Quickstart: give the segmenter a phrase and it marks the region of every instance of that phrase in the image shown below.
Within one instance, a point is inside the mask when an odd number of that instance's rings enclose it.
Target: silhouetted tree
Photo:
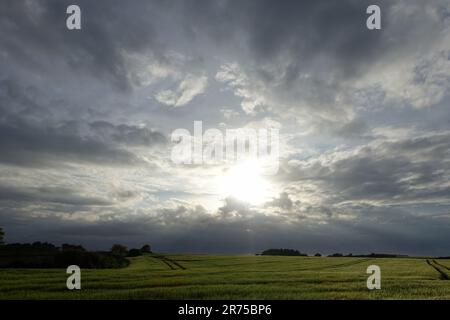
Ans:
[[[129,265],[129,261],[122,255],[126,247],[118,245],[113,249],[117,254],[102,252],[89,252],[84,250],[84,248],[78,245],[72,245],[64,244],[60,249],[51,243],[43,242],[36,242],[32,243],[13,243],[0,246],[0,255],[8,256],[8,259],[0,259],[0,268],[63,268],[73,264],[80,266],[82,268],[121,268]]]
[[[141,250],[133,248],[129,250],[127,256],[130,257],[134,257],[141,256],[142,254]]]
[[[62,244],[62,248],[61,246],[62,251],[74,251],[85,252],[86,250],[80,245]]]
[[[269,255],[288,256],[307,256],[307,254],[302,253],[297,250],[291,249],[285,249],[282,248],[278,249],[269,249],[262,252],[261,255]]]
[[[343,257],[343,254],[339,253],[335,253],[328,256],[329,257]]]
[[[32,243],[32,245],[31,246],[36,249],[43,250],[58,250],[58,249],[55,245],[51,243],[45,242],[35,241],[37,242]]]
[[[5,234],[2,228],[0,228],[0,245],[4,244],[4,234]]]
[[[140,252],[141,251],[143,253],[151,253],[151,249],[150,245],[146,244],[141,248]]]
[[[111,253],[114,255],[121,256],[126,256],[128,252],[128,251],[127,247],[119,244],[114,244],[111,249]]]
[[[317,253],[313,256],[317,257],[321,257],[322,255],[319,253]]]

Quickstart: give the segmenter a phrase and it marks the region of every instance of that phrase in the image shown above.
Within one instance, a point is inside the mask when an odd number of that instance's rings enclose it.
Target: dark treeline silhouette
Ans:
[[[269,249],[262,252],[261,255],[283,256],[307,256],[307,254],[302,253],[297,250],[291,249],[287,249],[281,248],[279,249]]]
[[[118,244],[114,244],[110,250],[113,255],[122,257],[126,257],[128,253],[128,248],[125,246]]]
[[[141,250],[134,248],[132,249],[130,249],[127,254],[127,257],[134,257],[141,256],[142,254]]]
[[[2,228],[0,226],[0,244],[1,246],[4,242],[4,232]]]
[[[343,257],[344,255],[340,253],[336,253],[328,255],[328,257]]]
[[[62,244],[61,249],[63,251],[74,251],[85,252],[86,250],[80,245]]]
[[[150,245],[146,244],[140,249],[134,248],[130,249],[130,250],[125,246],[118,244],[114,244],[111,249],[111,253],[117,256],[126,257],[133,257],[140,256],[143,254],[148,253],[152,253]]]
[[[400,258],[409,257],[408,255],[394,254],[375,253],[367,254],[359,254],[355,255],[351,253],[346,255],[341,253],[334,253],[327,256],[330,257],[355,257],[386,258]],[[260,255],[284,256],[308,256],[307,254],[299,252],[298,250],[290,249],[286,249],[280,248],[282,249],[270,249],[263,251]],[[322,256],[319,252],[313,255],[316,257],[320,257]],[[443,259],[446,257],[442,257]]]
[[[374,253],[364,255],[362,254],[354,255],[351,253],[345,255],[341,253],[336,253],[328,255],[328,257],[362,257],[381,258],[397,258],[408,257],[408,255],[394,254]]]
[[[33,243],[16,243],[0,245],[0,268],[66,268],[70,265],[77,265],[82,268],[120,268],[128,266],[130,262],[126,257],[131,257],[141,255],[144,253],[151,253],[150,246],[146,245],[139,249],[131,249],[129,252],[126,246],[115,244],[109,252],[99,251],[91,252],[87,250],[80,245],[64,244],[60,247],[54,245],[46,242],[35,242]]]

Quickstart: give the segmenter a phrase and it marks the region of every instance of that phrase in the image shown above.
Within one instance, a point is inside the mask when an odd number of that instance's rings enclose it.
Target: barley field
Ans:
[[[0,299],[450,299],[450,260],[404,258],[300,257],[205,255],[182,254],[155,254],[131,258],[131,266],[121,269],[81,269],[81,290],[68,290],[65,283],[68,276],[65,269],[0,269]],[[369,265],[378,265],[381,269],[381,290],[368,290],[366,284],[367,277],[366,270]]]

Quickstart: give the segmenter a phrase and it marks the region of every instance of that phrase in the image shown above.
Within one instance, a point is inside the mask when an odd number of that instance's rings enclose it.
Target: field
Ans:
[[[66,287],[67,274],[61,269],[0,269],[0,299],[450,299],[450,260],[443,260],[403,258],[379,258],[375,259],[363,258],[289,257],[261,256],[184,255],[183,255],[149,255],[133,258],[130,266],[123,269],[83,269],[81,276],[82,289],[70,291]],[[366,267],[373,264],[381,267],[382,290],[368,290],[366,286]]]

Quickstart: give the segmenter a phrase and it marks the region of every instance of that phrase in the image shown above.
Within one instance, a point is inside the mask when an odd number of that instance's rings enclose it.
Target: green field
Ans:
[[[61,269],[0,269],[0,299],[450,299],[450,260],[434,260],[406,258],[391,259],[304,257],[194,255],[149,255],[133,258],[129,267],[122,269],[82,269],[82,289],[70,291],[66,287],[67,274]],[[380,266],[382,279],[382,289],[369,291],[366,286],[366,267],[373,264]]]

